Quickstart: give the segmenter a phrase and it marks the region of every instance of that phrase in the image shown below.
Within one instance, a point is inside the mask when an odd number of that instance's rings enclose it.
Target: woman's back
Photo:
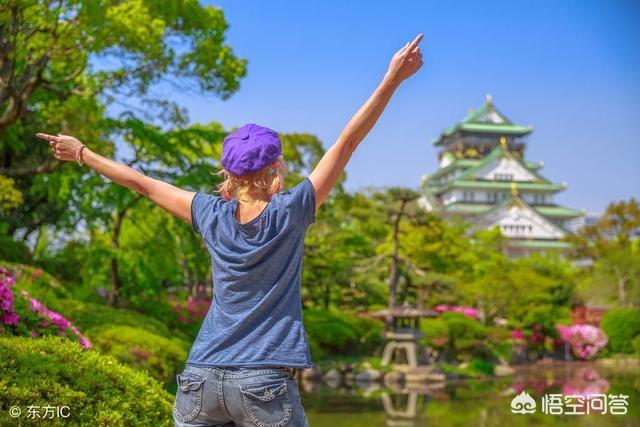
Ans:
[[[213,265],[214,299],[192,348],[187,363],[202,366],[282,366],[300,368],[311,366],[311,358],[302,320],[300,290],[304,239],[308,226],[315,221],[315,193],[311,181],[307,178],[290,190],[275,195],[261,213],[247,224],[241,224],[236,220],[237,198],[227,202],[221,197],[197,193],[192,202],[192,219],[194,228],[202,237],[211,256]]]

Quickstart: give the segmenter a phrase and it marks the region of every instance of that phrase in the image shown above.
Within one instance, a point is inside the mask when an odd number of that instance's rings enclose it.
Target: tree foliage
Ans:
[[[622,306],[637,307],[640,303],[640,205],[636,199],[632,198],[630,200],[611,203],[602,217],[594,224],[586,226],[575,235],[568,237],[573,244],[572,254],[574,258],[585,259],[590,263],[583,281],[583,293],[588,296],[590,300],[596,303],[609,305],[615,303]]]
[[[19,230],[23,239],[45,224],[73,227],[77,219],[71,214],[74,195],[87,192],[87,186],[96,182],[77,169],[75,165],[54,160],[47,146],[33,136],[37,130],[61,131],[75,135],[103,154],[113,155],[116,141],[129,147],[139,162],[144,162],[151,153],[165,153],[159,159],[175,167],[177,162],[167,162],[175,153],[175,144],[158,137],[160,133],[151,124],[166,126],[172,124],[185,125],[185,112],[153,89],[163,85],[175,86],[182,91],[199,91],[226,99],[239,88],[239,82],[246,72],[246,61],[236,57],[223,39],[227,26],[222,10],[209,6],[203,6],[195,0],[161,1],[131,0],[127,1],[95,0],[56,1],[8,0],[0,4],[0,176],[14,179],[12,186],[23,195],[24,202],[9,214],[3,212],[2,222],[12,236]],[[199,133],[196,126],[189,133]]]

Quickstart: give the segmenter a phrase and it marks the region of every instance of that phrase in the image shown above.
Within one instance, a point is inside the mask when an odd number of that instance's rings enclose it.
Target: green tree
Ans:
[[[586,259],[591,261],[583,285],[585,294],[590,296],[590,299],[605,303],[617,302],[620,306],[638,306],[640,299],[640,242],[638,238],[640,234],[640,205],[636,199],[632,198],[628,201],[614,202],[608,206],[603,216],[595,224],[584,227],[576,234],[568,238],[573,244],[572,257],[580,259]]]
[[[84,184],[85,178],[72,163],[64,165],[51,157],[47,146],[33,137],[36,131],[51,129],[72,133],[104,154],[114,154],[114,141],[129,124],[135,127],[130,131],[136,134],[138,123],[186,124],[185,114],[176,104],[156,96],[152,89],[159,84],[176,86],[180,91],[198,91],[226,98],[234,93],[246,71],[246,62],[236,57],[223,39],[227,26],[222,10],[209,6],[202,6],[195,0],[158,1],[132,0],[127,1],[85,0],[66,1],[8,0],[0,4],[0,175],[14,179],[16,189],[23,193],[24,203],[2,219],[11,235],[21,228],[24,240],[44,223],[72,227],[78,222],[73,215],[69,215],[72,197]],[[124,113],[121,117],[108,116],[107,111]]]

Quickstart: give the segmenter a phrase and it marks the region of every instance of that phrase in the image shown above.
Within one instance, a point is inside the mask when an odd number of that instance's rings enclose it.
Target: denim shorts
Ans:
[[[173,412],[174,426],[239,426],[262,427],[308,427],[308,422],[301,401],[295,369],[283,367],[250,368],[204,367],[187,364],[183,372],[177,375],[177,389]]]

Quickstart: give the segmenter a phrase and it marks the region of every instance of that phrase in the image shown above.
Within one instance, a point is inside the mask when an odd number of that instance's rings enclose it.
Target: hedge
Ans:
[[[383,323],[375,320],[360,318],[353,315],[330,311],[312,309],[304,311],[304,323],[313,357],[315,360],[322,359],[329,355],[370,355],[383,341],[382,335]]]
[[[640,311],[627,308],[613,309],[607,312],[602,319],[600,325],[609,339],[608,347],[612,352],[629,353],[633,353],[634,349],[632,343],[634,338],[640,335]]]
[[[171,426],[173,397],[163,389],[161,384],[143,373],[121,364],[114,359],[92,350],[84,351],[80,346],[59,337],[47,337],[39,339],[20,337],[0,337],[0,425],[16,425],[16,419],[10,418],[9,407],[18,406],[22,411],[21,421],[27,422],[26,413],[28,405],[41,406],[69,406],[70,417],[43,420],[46,425],[136,426],[140,425]]]
[[[88,330],[87,334],[94,347],[101,352],[115,357],[118,361],[143,371],[157,380],[162,382],[168,387],[173,385],[175,381],[175,375],[181,371],[187,358],[188,352],[188,343],[177,338],[168,338],[155,334],[143,329],[126,326],[109,326]]]

